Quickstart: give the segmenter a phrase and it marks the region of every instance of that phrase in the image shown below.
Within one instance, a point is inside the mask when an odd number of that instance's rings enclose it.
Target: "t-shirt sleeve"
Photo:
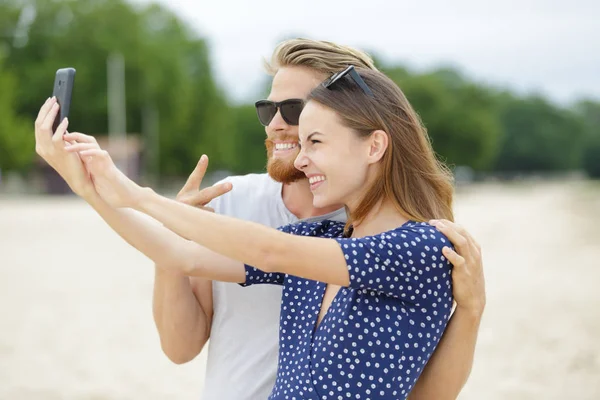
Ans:
[[[403,227],[377,235],[360,238],[339,238],[335,239],[339,244],[346,260],[351,288],[373,290],[405,301],[416,306],[427,306],[449,301],[452,295],[451,278],[451,265],[442,253],[442,247],[452,245],[443,234],[426,223],[408,227]]]

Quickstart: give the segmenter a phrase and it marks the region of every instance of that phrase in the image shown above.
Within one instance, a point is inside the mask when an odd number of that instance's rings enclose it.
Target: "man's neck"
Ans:
[[[342,208],[342,205],[331,206],[324,208],[317,208],[313,206],[313,196],[307,179],[303,179],[301,180],[287,184],[283,184],[282,191],[282,199],[287,209],[299,219],[303,219],[311,217],[320,216],[330,213]]]

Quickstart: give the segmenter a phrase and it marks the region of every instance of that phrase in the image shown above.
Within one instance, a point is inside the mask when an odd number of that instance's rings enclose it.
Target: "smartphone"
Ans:
[[[53,132],[55,132],[59,125],[69,114],[72,97],[72,92],[76,70],[71,67],[58,69],[56,72],[52,96],[55,96],[60,107],[59,112],[53,124]]]

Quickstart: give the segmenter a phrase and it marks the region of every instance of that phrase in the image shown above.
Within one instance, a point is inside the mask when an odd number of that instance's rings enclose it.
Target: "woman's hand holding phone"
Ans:
[[[44,159],[52,168],[56,170],[67,183],[74,193],[84,198],[95,194],[95,189],[90,177],[84,166],[82,161],[77,153],[67,152],[65,148],[76,143],[72,142],[67,142],[63,140],[63,135],[67,133],[68,123],[68,118],[63,119],[54,132],[52,129],[53,125],[60,108],[56,98],[53,97],[46,100],[39,112],[35,122],[36,153]]]

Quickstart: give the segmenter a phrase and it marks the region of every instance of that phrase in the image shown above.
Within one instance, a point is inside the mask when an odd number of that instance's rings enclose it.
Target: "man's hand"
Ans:
[[[84,198],[89,195],[95,192],[93,184],[78,154],[66,152],[66,148],[73,143],[64,141],[63,136],[66,132],[68,125],[68,120],[64,119],[58,127],[56,132],[52,132],[53,123],[59,110],[59,106],[55,98],[50,98],[44,103],[39,112],[35,122],[36,153],[44,159],[51,167],[57,171],[66,182],[74,193]]]
[[[485,282],[482,262],[481,247],[464,228],[457,224],[447,220],[446,219],[429,221],[433,225],[451,241],[457,251],[452,250],[448,247],[443,247],[443,253],[453,265],[452,277],[453,283],[453,295],[458,307],[465,310],[479,318],[482,314],[486,304]]]
[[[232,184],[227,182],[200,190],[199,189],[207,169],[208,163],[208,157],[204,154],[198,162],[196,167],[187,180],[185,184],[176,197],[177,201],[196,207],[215,212],[214,210],[205,206],[212,200],[228,192],[232,189]]]

